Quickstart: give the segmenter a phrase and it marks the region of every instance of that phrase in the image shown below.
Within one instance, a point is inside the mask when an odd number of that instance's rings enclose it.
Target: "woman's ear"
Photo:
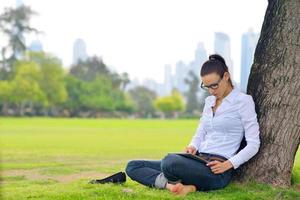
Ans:
[[[224,75],[225,80],[228,81],[230,78],[230,74],[227,72],[225,72]]]

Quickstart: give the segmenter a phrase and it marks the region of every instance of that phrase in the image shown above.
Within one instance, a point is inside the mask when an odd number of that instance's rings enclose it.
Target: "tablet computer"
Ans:
[[[172,153],[174,154],[183,156],[187,158],[193,159],[204,163],[206,164],[210,162],[210,161],[203,158],[199,156],[188,153],[181,152],[179,153]]]

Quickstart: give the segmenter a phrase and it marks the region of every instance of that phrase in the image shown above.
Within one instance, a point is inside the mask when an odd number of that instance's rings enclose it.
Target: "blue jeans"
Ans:
[[[178,155],[174,154],[169,154],[163,159],[158,161],[140,160],[133,160],[128,163],[126,169],[126,174],[133,180],[150,187],[157,187],[157,182],[164,182],[161,180],[165,179],[164,187],[159,187],[164,189],[166,182],[173,183],[180,182],[185,185],[195,185],[198,191],[205,191],[219,189],[224,187],[229,184],[232,177],[233,172],[233,168],[230,169],[221,174],[214,174],[211,170],[205,163]],[[208,156],[212,156],[212,154],[207,154]]]

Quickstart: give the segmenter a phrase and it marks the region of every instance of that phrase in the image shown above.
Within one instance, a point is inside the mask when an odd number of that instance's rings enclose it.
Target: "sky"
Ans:
[[[31,25],[44,32],[40,35],[31,35],[27,37],[27,43],[37,39],[42,42],[44,50],[62,59],[64,67],[69,68],[72,62],[74,39],[81,38],[86,42],[88,55],[94,55],[101,56],[106,64],[119,72],[128,72],[131,79],[137,78],[141,81],[147,77],[163,83],[165,64],[171,64],[174,72],[175,63],[181,60],[188,63],[194,59],[194,52],[199,42],[203,42],[208,54],[214,53],[213,47],[214,43],[214,32],[223,32],[229,35],[231,42],[231,56],[234,70],[233,79],[238,83],[240,76],[241,38],[242,34],[251,28],[256,34],[260,32],[267,6],[267,0],[149,0],[78,0],[74,1],[64,0],[22,0],[24,4],[33,7],[31,8],[40,14],[32,19]],[[0,13],[3,12],[4,7],[15,6],[17,1],[9,0],[1,0]],[[3,35],[1,35],[0,42],[4,42]]]

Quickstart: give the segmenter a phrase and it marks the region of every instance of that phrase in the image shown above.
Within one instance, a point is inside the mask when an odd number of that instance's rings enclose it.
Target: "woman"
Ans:
[[[163,159],[159,161],[135,160],[131,161],[127,164],[126,171],[127,175],[133,180],[147,186],[170,190],[173,193],[180,195],[185,195],[191,192],[200,191],[205,191],[223,188],[231,181],[233,170],[247,161],[257,153],[260,145],[259,130],[254,103],[252,97],[241,92],[233,86],[228,69],[224,60],[220,55],[216,54],[209,56],[209,60],[204,63],[201,69],[201,77],[202,81],[201,88],[208,90],[211,95],[205,99],[205,104],[200,122],[197,130],[189,145],[185,149],[185,153],[196,154],[209,161],[208,164],[176,154],[169,154]],[[247,144],[242,150],[238,152],[243,137],[245,137]]]

